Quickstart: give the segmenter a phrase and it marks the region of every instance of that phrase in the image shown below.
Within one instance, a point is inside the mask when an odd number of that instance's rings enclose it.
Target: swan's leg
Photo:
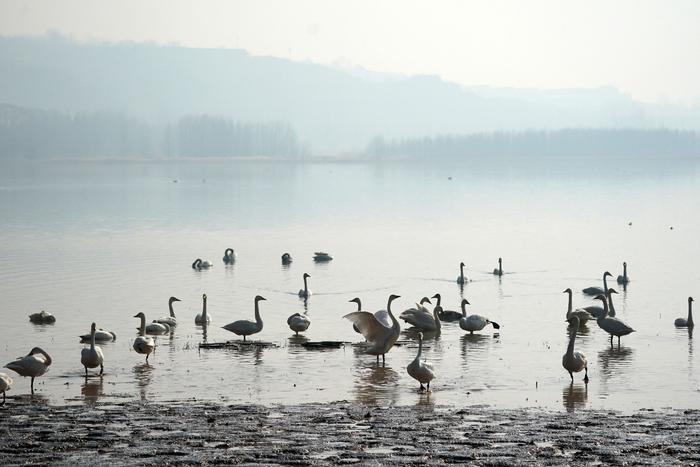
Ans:
[[[243,337],[244,343],[246,340],[246,335],[244,335]]]
[[[587,368],[587,364],[585,367],[585,372],[584,383],[588,384],[589,380],[587,373],[588,369]]]
[[[611,333],[610,338],[611,347],[613,347],[613,336]]]
[[[6,394],[4,390],[3,392],[3,400],[1,405],[0,403],[0,406],[4,406],[5,404],[6,398]]]
[[[103,375],[103,364],[100,364],[100,375]]]
[[[32,376],[31,379],[30,387],[31,389],[31,393],[33,396],[34,392],[34,388],[33,386],[35,377]]]
[[[569,369],[568,371],[570,375],[571,380],[572,384],[574,380],[572,372]]]
[[[298,331],[294,331],[296,332],[296,336],[300,335],[299,334]]]
[[[376,358],[376,363],[379,364],[379,355],[377,355]]]
[[[622,336],[618,336],[618,349],[620,346],[620,337]]]
[[[88,371],[87,366],[83,367],[85,368],[85,378],[89,377],[88,376]]]
[[[385,364],[385,354],[382,354],[382,364]]]
[[[422,383],[419,382],[420,386],[419,391],[421,391],[421,392],[425,391],[425,388]]]
[[[146,362],[148,365],[148,360],[149,354],[146,354]]]
[[[427,385],[427,390],[430,391],[430,382],[428,382]]]

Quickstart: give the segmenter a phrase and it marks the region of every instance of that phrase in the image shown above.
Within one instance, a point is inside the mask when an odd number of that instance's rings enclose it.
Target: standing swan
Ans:
[[[206,307],[207,299],[207,295],[203,293],[202,299],[203,297],[203,304],[202,313],[195,315],[195,325],[206,326],[210,324],[210,315],[207,314],[207,305]]]
[[[597,317],[597,323],[601,329],[610,334],[611,347],[613,344],[613,336],[618,336],[618,347],[620,344],[620,337],[629,334],[635,330],[619,319],[614,317],[608,317],[608,305],[604,295],[599,295],[595,298],[603,302],[603,313]]]
[[[363,311],[352,312],[343,317],[354,323],[369,343],[370,347],[366,350],[366,354],[377,355],[377,363],[381,354],[383,363],[385,363],[385,355],[393,346],[400,334],[400,325],[394,316],[391,310],[391,303],[400,296],[396,295],[389,295],[386,313],[391,321],[390,326],[381,319],[376,316],[385,310],[381,310],[374,314]]]
[[[674,322],[675,327],[682,327],[693,328],[694,326],[693,318],[692,313],[692,305],[693,301],[694,301],[692,297],[688,297],[688,312],[687,319],[683,318],[677,318]]]
[[[306,331],[310,325],[310,319],[306,316],[299,313],[295,313],[288,318],[287,323],[290,329],[298,335],[300,331],[301,332]]]
[[[587,361],[586,357],[583,353],[574,351],[575,340],[577,331],[579,326],[579,319],[577,316],[573,316],[569,319],[570,325],[570,336],[567,351],[563,356],[562,361],[562,365],[569,373],[573,384],[573,373],[585,369],[584,383],[588,383],[589,379],[587,373]]]
[[[491,321],[485,317],[480,315],[474,315],[466,316],[466,305],[470,303],[464,298],[461,303],[462,317],[459,322],[460,328],[473,334],[473,332],[482,330],[486,325],[491,324],[494,329],[500,329],[500,325],[498,323]]]
[[[246,341],[246,336],[260,332],[263,328],[263,323],[259,311],[259,301],[266,300],[263,296],[255,296],[255,322],[247,320],[240,320],[227,324],[223,328],[237,335],[243,335],[243,340]]]
[[[176,317],[173,310],[173,302],[182,301],[175,297],[170,297],[168,304],[170,316],[166,317],[161,317],[153,322],[156,323],[165,324],[172,328],[176,326],[177,322]]]
[[[462,261],[460,264],[460,274],[458,277],[456,282],[459,284],[465,284],[469,281],[468,280],[464,275],[464,269],[465,265]]]
[[[578,318],[580,324],[583,325],[590,319],[592,319],[592,315],[588,311],[584,309],[578,309],[574,311],[572,309],[572,291],[569,287],[562,293],[568,293],[568,306],[566,315],[566,319],[571,322],[571,318],[575,316]]]
[[[27,376],[31,377],[31,382],[30,386],[31,390],[31,394],[34,394],[34,388],[33,386],[35,377],[41,376],[47,372],[52,362],[51,357],[42,349],[38,347],[33,347],[29,354],[5,365],[5,367],[25,377]]]
[[[617,279],[617,283],[620,284],[625,285],[629,283],[629,278],[627,274],[627,263],[623,261],[623,273],[622,275],[618,275]]]
[[[607,282],[607,278],[608,276],[612,277],[612,274],[607,271],[603,275],[603,282],[604,286],[602,290],[600,287],[589,287],[582,290],[584,294],[589,295],[595,296],[600,295],[606,295],[608,289]]]
[[[236,260],[236,254],[233,248],[227,248],[224,255],[223,260],[224,264],[230,265],[234,264]]]
[[[311,277],[308,273],[304,273],[303,278],[304,284],[304,288],[299,290],[298,295],[301,298],[307,299],[308,298],[312,295],[312,292],[308,289],[307,278]]]
[[[201,258],[197,258],[192,264],[192,268],[198,270],[207,269],[211,267],[212,263],[207,260],[202,260]]]
[[[423,384],[427,384],[427,392],[430,391],[430,383],[435,377],[432,365],[426,363],[422,363],[420,360],[422,352],[422,346],[423,334],[418,332],[419,349],[415,358],[406,368],[409,375],[420,383],[420,391],[426,390]]]
[[[503,275],[502,262],[502,258],[499,257],[498,262],[498,268],[495,268],[493,271],[493,275],[501,276]]]
[[[133,343],[133,348],[137,353],[146,355],[146,363],[148,363],[148,358],[150,354],[154,351],[155,347],[155,343],[152,337],[146,335],[146,319],[144,313],[141,312],[134,316],[134,318],[140,318],[139,336],[137,336]]]
[[[91,326],[91,337],[90,348],[84,348],[81,352],[81,362],[85,369],[85,376],[87,379],[88,373],[88,368],[93,368],[100,367],[100,375],[103,375],[103,353],[101,348],[95,345],[96,324],[93,322]]]
[[[3,400],[0,406],[4,406],[5,405],[6,397],[6,391],[10,389],[13,383],[13,382],[12,378],[8,375],[4,373],[0,373],[0,391],[2,391],[3,395]]]

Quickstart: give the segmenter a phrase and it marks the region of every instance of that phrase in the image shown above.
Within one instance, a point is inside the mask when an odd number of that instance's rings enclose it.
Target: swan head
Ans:
[[[354,298],[350,300],[349,301],[349,302],[353,302],[358,304],[360,303],[360,299],[357,297],[355,298]]]
[[[234,252],[235,251],[231,248],[227,248],[225,251],[225,256],[231,256]]]
[[[561,293],[567,293],[571,294],[572,293],[572,289],[568,288]]]
[[[37,354],[41,354],[46,353],[39,347],[35,347],[31,349],[31,350],[28,354],[28,356]]]
[[[172,303],[177,301],[181,301],[181,300],[173,296],[171,296],[169,300],[169,303],[172,304]]]
[[[201,258],[197,258],[192,264],[192,268],[196,268],[202,263],[202,259]]]
[[[605,276],[609,276],[612,277],[612,274],[610,272],[606,271],[604,274],[604,278]]]
[[[389,296],[388,302],[390,303],[394,300],[398,298],[400,298],[400,296],[399,295],[395,295],[393,294]]]
[[[502,262],[502,258],[500,256],[498,259],[499,264],[503,263]]]
[[[206,293],[205,292],[202,296],[203,300],[206,301],[207,297]]]
[[[627,263],[625,262],[623,262],[623,267],[626,267],[627,265]]]
[[[606,301],[606,297],[602,294],[597,296],[594,298],[600,300],[604,302]]]
[[[618,294],[618,293],[615,289],[611,288],[608,289],[608,294]]]
[[[465,265],[465,263],[464,262],[460,262],[460,267],[464,267]]]
[[[435,295],[430,298],[434,298],[438,300],[442,299],[441,298],[441,295],[438,293],[435,294]]]
[[[307,273],[304,273],[303,275],[304,279],[312,277]]]
[[[91,333],[94,333],[96,330],[96,323],[93,322],[91,325]]]
[[[688,297],[688,302],[691,303],[694,301],[693,297],[691,296],[692,297]]]
[[[469,303],[467,299],[462,299],[461,306],[470,305],[470,301]]]
[[[143,312],[139,312],[138,314],[134,315],[134,318],[141,318],[145,319],[145,316]]]
[[[432,304],[432,303],[428,297],[423,297],[420,301],[421,306],[422,304],[427,303]]]
[[[255,301],[256,303],[260,301],[264,301],[267,300],[263,297],[259,295],[258,295],[255,297]]]

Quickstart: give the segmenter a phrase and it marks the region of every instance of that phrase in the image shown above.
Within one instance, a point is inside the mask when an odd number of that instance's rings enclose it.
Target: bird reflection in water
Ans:
[[[81,387],[81,393],[85,398],[85,402],[89,403],[96,402],[99,397],[103,395],[103,378],[100,376],[99,378],[85,379],[85,383]]]
[[[391,403],[395,403],[398,398],[398,389],[399,375],[393,368],[379,364],[373,363],[371,364],[361,364],[357,366],[354,389],[355,398],[357,402],[367,405],[374,405]]]
[[[583,409],[586,405],[588,394],[587,395],[588,388],[588,384],[575,384],[571,383],[564,386],[562,394],[563,403],[568,412],[574,412],[575,409]]]
[[[626,368],[630,367],[631,362],[634,352],[632,348],[623,346],[619,347],[610,347],[598,353],[599,371],[601,379],[605,380],[616,372],[618,374],[623,373]]]
[[[154,367],[147,363],[143,363],[133,367],[133,371],[137,387],[141,400],[146,400],[146,390],[151,381],[153,375]]]
[[[577,336],[587,336],[590,334],[590,330],[589,326],[585,323],[579,323],[577,332]],[[572,330],[572,327],[570,323],[567,327],[567,338],[569,338]]]
[[[468,333],[461,336],[460,340],[461,342],[461,354],[464,362],[471,351],[473,355],[483,355],[486,351],[486,347],[490,347],[490,343],[494,339],[498,337],[498,333],[493,335],[485,334],[472,334]]]

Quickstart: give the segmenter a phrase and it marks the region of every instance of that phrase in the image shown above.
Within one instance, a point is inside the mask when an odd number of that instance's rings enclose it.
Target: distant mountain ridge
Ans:
[[[613,88],[558,90],[513,90],[478,87],[468,88],[430,76],[391,77],[387,79],[363,77],[364,72],[351,72],[331,67],[276,58],[251,56],[246,51],[227,49],[201,49],[129,43],[79,43],[60,37],[51,36],[36,38],[0,37],[0,101],[27,108],[48,109],[66,113],[114,111],[159,126],[170,124],[187,115],[209,115],[244,122],[286,122],[294,129],[300,140],[317,155],[361,152],[377,135],[389,138],[413,138],[426,135],[578,128],[659,128],[700,129],[700,106],[648,105],[637,102]]]

